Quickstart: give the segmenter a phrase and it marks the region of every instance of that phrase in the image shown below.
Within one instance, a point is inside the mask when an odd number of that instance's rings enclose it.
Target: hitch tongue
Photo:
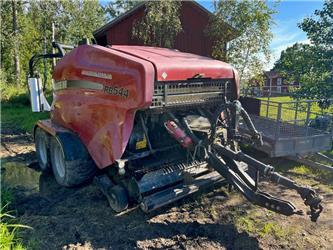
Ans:
[[[269,177],[272,182],[283,185],[283,186],[296,190],[304,201],[305,205],[310,207],[310,215],[311,221],[315,222],[318,218],[323,209],[322,204],[321,206],[322,197],[321,197],[312,189],[308,187],[301,186],[297,184],[292,180],[276,172],[271,172]]]
[[[298,185],[292,180],[276,172],[273,167],[265,164],[241,152],[236,152],[228,148],[218,144],[214,143],[212,147],[216,154],[209,152],[208,163],[222,175],[244,195],[250,202],[268,209],[288,216],[294,214],[300,214],[301,212],[290,202],[273,196],[257,189],[257,185],[251,185],[254,180],[248,175],[243,174],[236,161],[242,161],[246,163],[251,167],[258,171],[261,176],[266,176],[274,183],[279,184],[291,189],[296,190],[304,201],[304,204],[310,207],[310,215],[311,221],[316,221],[323,209],[321,204],[322,198],[311,188]]]

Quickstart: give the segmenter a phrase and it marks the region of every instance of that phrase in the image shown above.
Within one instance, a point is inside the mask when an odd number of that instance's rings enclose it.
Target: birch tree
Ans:
[[[211,21],[208,29],[208,33],[212,38],[214,42],[212,56],[215,58],[226,61],[234,65],[239,72],[241,80],[249,79],[262,73],[264,63],[270,60],[269,44],[272,38],[272,34],[270,28],[273,22],[272,15],[276,12],[268,6],[265,2],[260,0],[220,0],[214,2],[214,15]],[[227,47],[224,46],[227,41],[230,41]]]
[[[182,29],[180,18],[179,19],[180,14],[181,2],[177,1],[151,1],[146,3],[146,9],[145,16],[141,20],[137,20],[133,28],[132,32],[132,36],[142,41],[146,45],[162,47],[172,48],[174,44],[177,35]]]

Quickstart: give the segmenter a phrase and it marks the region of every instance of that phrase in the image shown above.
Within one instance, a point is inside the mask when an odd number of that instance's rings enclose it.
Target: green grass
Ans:
[[[262,238],[268,235],[274,236],[277,239],[284,239],[292,234],[294,230],[291,228],[285,228],[277,222],[271,221],[272,213],[268,211],[267,214],[267,220],[262,218],[262,212],[257,209],[250,209],[247,213],[242,215],[238,214],[235,218],[235,224],[237,228],[251,234],[255,234]]]
[[[1,90],[1,125],[4,127],[8,127],[8,126],[25,131],[31,133],[34,125],[37,121],[42,119],[46,119],[50,116],[47,112],[43,113],[33,113],[31,110],[29,96],[27,89],[23,87],[17,87],[9,85],[0,84]],[[50,92],[49,94],[49,98],[50,100]]]
[[[33,229],[31,227],[20,224],[17,223],[17,219],[12,215],[13,211],[9,211],[11,202],[13,202],[14,198],[12,193],[10,189],[2,185],[1,188],[1,199],[0,222],[0,250],[20,250],[27,249],[23,245],[20,236],[20,231],[27,229]]]
[[[32,229],[31,227],[20,224],[16,224],[15,217],[11,215],[11,213],[7,211],[6,210],[6,206],[5,206],[1,209],[0,216],[0,234],[1,232],[0,239],[0,249],[5,250],[21,250],[25,249],[19,237],[19,231],[23,229]]]
[[[268,115],[267,112],[267,106],[266,102],[261,102],[260,113],[261,116],[266,116],[273,119],[277,119],[278,111],[278,103],[274,102],[278,102],[282,103],[282,107],[281,118],[284,121],[291,121],[296,119],[299,120],[306,120],[307,116],[307,104],[303,103],[297,106],[297,115],[295,111],[296,109],[296,104],[292,103],[284,103],[287,102],[291,102],[296,101],[288,96],[283,96],[281,97],[272,97],[269,99],[271,103],[269,104]],[[333,105],[327,109],[321,109],[317,103],[312,103],[310,109],[311,113],[309,118],[314,119],[319,113],[319,115],[323,113],[333,114]],[[268,100],[267,96],[262,98],[258,98],[261,100]]]
[[[12,203],[14,198],[13,199],[13,195],[10,189],[2,185],[1,188],[1,204],[9,204],[7,205],[5,206],[9,206],[10,203]]]
[[[23,131],[31,133],[33,128],[35,124],[38,120],[50,118],[48,113],[33,113],[31,110],[30,106],[23,105],[17,104],[2,104],[1,107],[1,120],[2,126],[12,126],[15,128],[22,129]]]

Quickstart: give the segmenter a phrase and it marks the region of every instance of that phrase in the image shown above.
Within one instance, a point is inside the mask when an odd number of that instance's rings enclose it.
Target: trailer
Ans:
[[[333,128],[333,113],[314,111],[314,106],[318,106],[318,100],[277,101],[269,99],[259,99],[247,98],[248,105],[254,105],[258,106],[254,112],[250,112],[251,118],[256,128],[263,133],[262,134],[265,145],[257,147],[259,150],[263,151],[272,157],[295,156],[299,154],[307,154],[330,150],[332,148]],[[248,128],[243,126],[245,130]]]

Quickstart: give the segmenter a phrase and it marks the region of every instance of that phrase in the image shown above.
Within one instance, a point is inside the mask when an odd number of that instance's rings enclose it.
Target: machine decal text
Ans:
[[[112,86],[104,86],[104,92],[105,92],[111,95],[120,96],[126,98],[128,98],[129,94],[129,93],[128,89],[120,87]]]
[[[108,73],[98,72],[92,71],[82,70],[81,73],[83,75],[95,77],[100,78],[107,79],[111,80],[112,78],[112,74]]]

